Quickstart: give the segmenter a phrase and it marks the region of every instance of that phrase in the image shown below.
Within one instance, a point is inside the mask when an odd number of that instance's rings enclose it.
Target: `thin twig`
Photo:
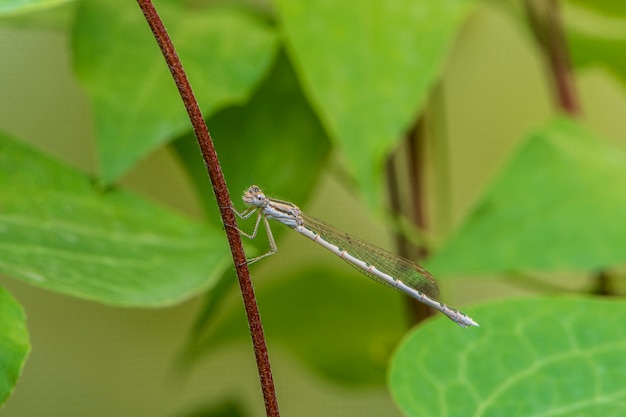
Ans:
[[[176,84],[187,111],[200,147],[220,210],[221,215],[228,239],[237,273],[250,329],[266,408],[267,417],[279,417],[279,411],[265,339],[252,284],[239,232],[235,227],[236,221],[231,202],[214,146],[201,112],[179,58],[162,22],[150,0],[137,0],[158,43]]]

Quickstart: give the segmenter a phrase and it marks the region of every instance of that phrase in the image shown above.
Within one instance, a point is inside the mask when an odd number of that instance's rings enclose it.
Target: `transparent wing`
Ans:
[[[347,234],[322,221],[301,213],[303,221],[303,226],[314,232],[318,233],[323,239],[344,250],[353,256],[375,267],[386,274],[402,282],[406,285],[431,297],[437,298],[439,294],[439,289],[436,282],[429,272],[419,265],[407,259],[398,256],[356,237]],[[357,267],[351,263],[346,262],[361,272],[376,281],[385,285],[390,286],[387,282],[374,275]]]

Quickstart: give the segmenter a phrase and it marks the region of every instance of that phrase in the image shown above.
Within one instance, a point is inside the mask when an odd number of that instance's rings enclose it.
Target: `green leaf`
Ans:
[[[599,67],[604,69],[614,76],[622,85],[626,87],[626,63],[623,57],[623,52],[626,47],[626,15],[621,18],[615,17],[605,17],[587,12],[574,13],[568,20],[567,37],[573,63],[577,68]]]
[[[289,48],[303,85],[328,131],[341,148],[352,172],[356,177],[371,207],[380,207],[381,181],[385,158],[417,117],[429,90],[438,78],[453,40],[474,2],[470,0],[388,1],[384,0],[348,1],[314,0],[310,1],[278,0],[276,3],[281,14]]]
[[[609,16],[618,17],[626,17],[626,3],[620,1],[610,0],[568,0],[565,2],[569,5],[575,5],[579,7],[587,9],[602,14]]]
[[[188,117],[164,60],[140,10],[135,3],[121,0],[88,0],[79,10],[74,36],[75,71],[92,98],[93,104],[102,180],[106,183],[112,182],[150,151],[190,128]],[[180,6],[180,2],[160,2],[159,10],[180,56],[204,114],[208,115],[227,105],[244,101],[269,67],[276,47],[276,36],[272,30],[249,14],[227,9],[198,10],[183,12],[176,5]]]
[[[12,16],[25,13],[29,13],[48,9],[76,1],[74,0],[2,0],[0,3],[0,17],[8,16]]]
[[[271,195],[288,197],[294,201],[304,202],[321,170],[330,150],[330,144],[319,121],[305,99],[292,68],[284,54],[280,52],[268,77],[247,103],[220,111],[207,121],[230,190],[234,193],[231,197],[237,207],[242,208],[241,195],[252,183],[261,186]],[[208,218],[216,218],[214,197],[206,191],[206,168],[198,153],[196,137],[190,134],[173,143],[190,175],[207,210],[213,214]]]
[[[592,417],[621,416],[626,398],[623,383],[626,367],[626,304],[622,301],[600,299],[544,297],[501,301],[467,311],[479,320],[481,327],[468,330],[455,330],[442,334],[442,319],[416,328],[401,344],[392,360],[388,382],[394,399],[406,416],[508,416],[579,416]]]
[[[586,271],[615,266],[626,263],[626,194],[623,189],[626,182],[626,154],[597,140],[573,121],[558,119],[529,136],[458,230],[436,253],[426,266],[436,275],[465,274],[499,274],[504,272],[530,270],[541,271]]]
[[[0,287],[0,401],[0,407],[5,402],[12,392],[19,377],[27,357],[30,350],[29,337],[25,321],[25,315],[20,305],[11,296],[6,290]]]
[[[0,271],[43,288],[70,295],[116,305],[141,306],[159,306],[177,302],[214,285],[229,261],[228,248],[222,232],[191,221],[145,200],[120,190],[104,191],[98,190],[90,178],[0,134]]]
[[[322,267],[312,267],[278,279],[268,284],[257,283],[257,297],[266,335],[270,344],[279,343],[287,347],[310,367],[321,375],[335,382],[350,385],[369,386],[382,384],[389,354],[405,330],[404,310],[399,293],[374,283],[347,267],[338,271]],[[194,347],[193,355],[199,355],[233,340],[249,340],[245,318],[238,302],[204,341]]]

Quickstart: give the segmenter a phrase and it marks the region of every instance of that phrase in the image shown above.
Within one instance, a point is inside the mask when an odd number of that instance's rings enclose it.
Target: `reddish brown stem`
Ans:
[[[411,209],[407,216],[421,229],[425,230],[426,224],[423,196],[423,169],[422,150],[418,143],[418,136],[423,123],[423,118],[420,118],[406,134],[405,139],[407,146],[407,175],[409,182],[410,205]],[[399,215],[402,211],[400,193],[398,186],[398,178],[395,160],[393,156],[388,159],[386,167],[387,188],[392,212]],[[429,254],[425,246],[414,247],[401,233],[395,233],[395,239],[399,254],[408,259],[422,260]],[[433,310],[424,304],[412,298],[407,297],[408,312],[411,324],[417,323],[434,314]]]
[[[537,41],[543,48],[554,84],[555,101],[558,103],[558,107],[566,113],[575,116],[580,114],[580,106],[569,59],[567,45],[563,30],[558,2],[554,0],[543,0],[539,3],[535,0],[526,0],[525,4],[529,22]]]
[[[554,92],[560,109],[571,116],[577,116],[581,114],[581,109],[574,81],[573,73],[568,54],[567,44],[564,33],[558,1],[552,0],[538,2],[537,0],[525,0],[526,10],[530,24],[538,43],[542,46],[547,57],[554,82]],[[603,270],[595,274],[596,286],[594,293],[605,295],[613,295],[610,274]]]
[[[410,187],[411,205],[412,211],[411,215],[414,222],[420,230],[426,230],[427,226],[425,204],[425,193],[424,186],[425,180],[424,176],[425,170],[425,136],[424,131],[425,116],[422,115],[415,125],[407,135],[408,148],[407,152],[408,162],[408,176]],[[418,259],[425,259],[428,255],[428,249],[423,245],[418,248]]]
[[[425,142],[426,138],[424,125],[425,121],[425,117],[423,113],[406,136],[407,146],[407,160],[408,170],[407,174],[409,183],[411,201],[410,208],[412,211],[410,214],[413,222],[420,230],[425,231],[428,227],[426,218],[425,185],[425,160],[424,156],[425,150]],[[416,300],[413,300],[409,306],[414,315],[424,318],[432,316],[435,313],[433,309],[424,305]],[[429,252],[426,246],[423,244],[416,248],[415,258],[420,261],[428,257]]]
[[[263,330],[252,284],[249,273],[245,255],[239,233],[235,226],[236,222],[229,195],[213,143],[181,62],[159,16],[150,0],[137,0],[157,41],[176,84],[187,111],[202,153],[218,204],[232,254],[241,290],[250,329],[264,398],[267,416],[275,417],[279,416],[278,404]]]

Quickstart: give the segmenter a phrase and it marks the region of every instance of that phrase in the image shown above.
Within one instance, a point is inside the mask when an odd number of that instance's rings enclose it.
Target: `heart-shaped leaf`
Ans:
[[[93,0],[83,2],[79,9],[74,35],[75,71],[92,98],[102,180],[106,183],[114,181],[147,153],[190,128],[188,117],[164,60],[137,4],[122,0]],[[180,2],[172,1],[159,3],[159,11],[177,49],[204,114],[208,115],[227,105],[244,101],[269,68],[276,46],[276,36],[272,30],[248,13],[224,8],[185,12],[180,9]]]
[[[389,377],[389,383],[394,399],[406,416],[425,416],[458,417],[471,415],[480,417],[515,416],[605,417],[622,415],[626,396],[623,381],[626,370],[626,305],[623,300],[545,297],[502,301],[467,310],[481,322],[481,327],[465,331],[451,331],[442,338],[440,322],[434,321],[418,327],[401,343],[392,361]]]
[[[288,46],[305,89],[332,138],[337,141],[353,173],[356,177],[371,206],[379,207],[384,159],[416,118],[429,90],[438,78],[448,52],[456,34],[474,2],[470,0],[429,0],[425,1],[397,0],[340,1],[320,0],[303,1],[291,0],[277,0],[277,5],[287,37]]]
[[[456,274],[497,274],[513,271],[589,271],[626,264],[626,194],[623,189],[626,182],[626,153],[597,140],[576,123],[566,119],[558,119],[529,136],[468,217],[458,232],[449,239],[426,265],[436,276]]]

